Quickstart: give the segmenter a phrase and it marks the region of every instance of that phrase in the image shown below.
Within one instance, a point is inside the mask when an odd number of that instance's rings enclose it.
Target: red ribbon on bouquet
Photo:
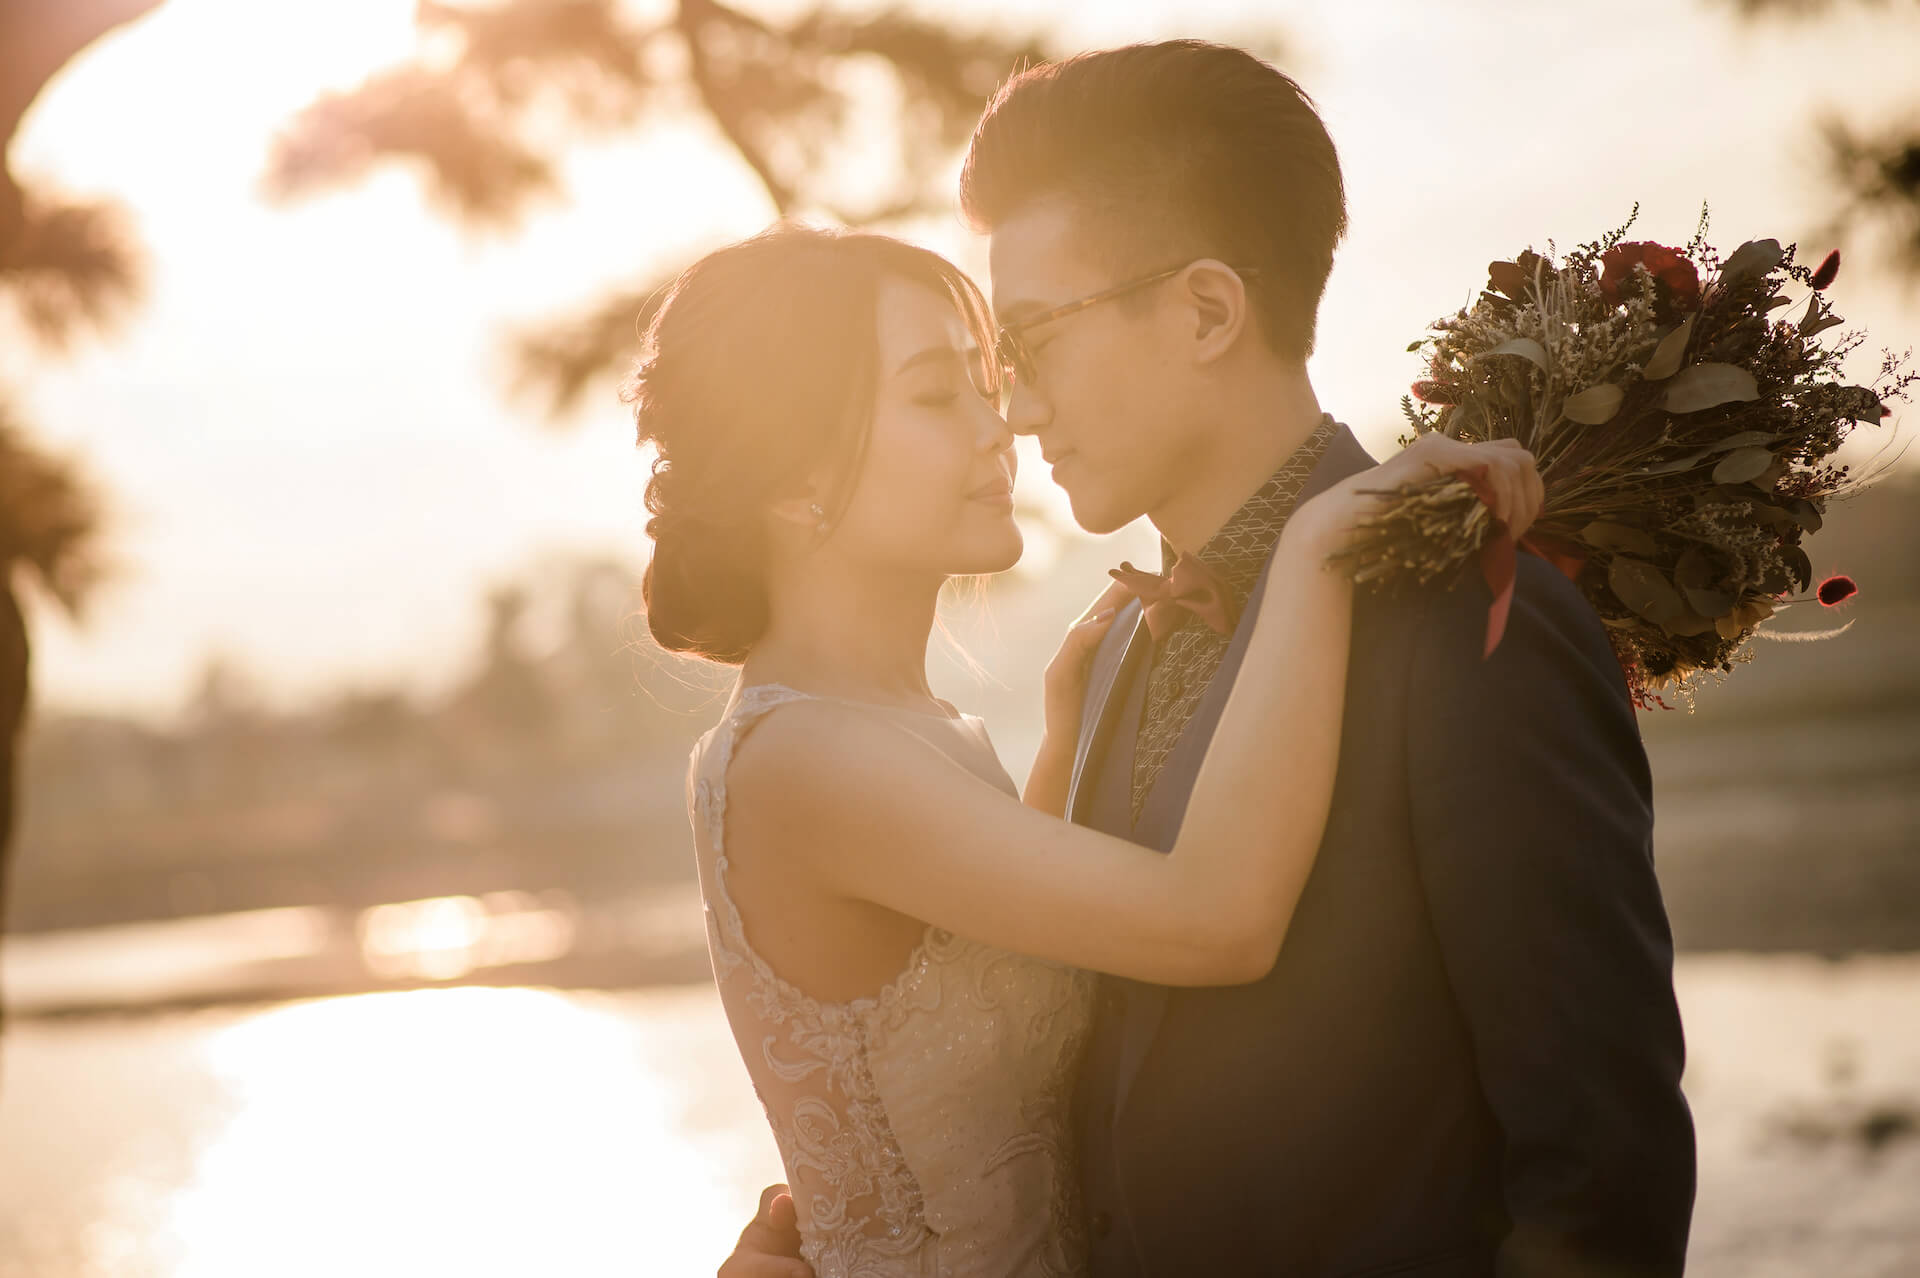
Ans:
[[[1480,563],[1483,577],[1494,598],[1489,608],[1482,660],[1489,659],[1502,641],[1510,615],[1517,569],[1517,549],[1525,549],[1545,559],[1571,580],[1577,581],[1586,559],[1577,548],[1552,538],[1530,534],[1516,543],[1504,523],[1496,519],[1494,533],[1481,548]],[[1495,496],[1487,478],[1487,467],[1482,466],[1458,472],[1490,512],[1495,508]]]

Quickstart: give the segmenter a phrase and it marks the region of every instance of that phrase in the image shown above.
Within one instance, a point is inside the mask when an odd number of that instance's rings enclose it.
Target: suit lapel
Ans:
[[[1191,793],[1191,787],[1221,714],[1254,627],[1253,623],[1266,582],[1266,568],[1250,593],[1240,621],[1215,676],[1196,704],[1193,714],[1168,757],[1159,778],[1147,796],[1134,832],[1136,841],[1165,853],[1172,851]],[[1118,1079],[1116,1111],[1123,1114],[1132,1084],[1158,1032],[1165,1010],[1169,989],[1159,985],[1130,982]],[[1178,784],[1168,784],[1169,778],[1178,778]]]
[[[1082,821],[1080,806],[1084,778],[1091,766],[1098,768],[1097,756],[1104,751],[1127,695],[1113,696],[1115,688],[1126,689],[1133,680],[1121,676],[1136,669],[1150,655],[1151,641],[1144,624],[1142,610],[1137,600],[1125,605],[1097,651],[1089,670],[1087,691],[1083,699],[1083,713],[1066,803],[1068,820]]]
[[[1271,553],[1242,610],[1241,618],[1218,671],[1196,704],[1195,709],[1143,805],[1134,833],[1135,841],[1163,852],[1171,852],[1186,810],[1192,788],[1249,643],[1272,566]],[[1116,1110],[1123,1113],[1134,1080],[1151,1047],[1164,1016],[1168,991],[1164,986],[1130,982],[1119,1069]],[[1300,492],[1301,503],[1375,464],[1344,426],[1336,434]]]

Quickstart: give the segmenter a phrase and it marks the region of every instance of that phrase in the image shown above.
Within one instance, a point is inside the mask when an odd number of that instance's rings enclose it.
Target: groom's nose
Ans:
[[[1051,405],[1030,386],[1015,381],[1006,405],[1006,420],[1009,429],[1016,435],[1036,434],[1051,424]]]

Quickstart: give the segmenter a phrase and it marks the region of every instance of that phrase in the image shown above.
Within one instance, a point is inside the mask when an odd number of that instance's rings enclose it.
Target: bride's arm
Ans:
[[[1531,466],[1512,463],[1524,453],[1439,442],[1411,460],[1405,455],[1304,505],[1281,538],[1247,653],[1198,776],[1178,840],[1168,855],[1048,816],[977,779],[916,736],[876,716],[833,702],[799,702],[770,715],[740,746],[729,777],[731,835],[777,839],[783,857],[805,858],[809,872],[841,892],[1003,948],[1161,984],[1226,984],[1257,979],[1272,965],[1317,851],[1331,798],[1343,710],[1352,586],[1322,566],[1369,504],[1363,490],[1396,482],[1386,471],[1435,465],[1452,470],[1487,462],[1517,526],[1529,521]]]

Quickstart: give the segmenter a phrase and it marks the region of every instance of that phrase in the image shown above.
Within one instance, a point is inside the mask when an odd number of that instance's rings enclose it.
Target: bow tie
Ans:
[[[1141,570],[1126,562],[1109,574],[1143,603],[1146,625],[1156,643],[1180,628],[1187,613],[1197,617],[1217,634],[1231,635],[1237,620],[1239,608],[1213,571],[1195,556],[1184,553],[1178,556],[1169,574],[1161,575]]]

